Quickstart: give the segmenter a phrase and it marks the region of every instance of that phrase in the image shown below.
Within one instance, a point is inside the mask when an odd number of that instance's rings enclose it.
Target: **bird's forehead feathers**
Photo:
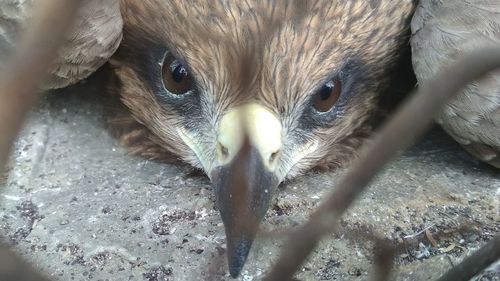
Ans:
[[[276,91],[287,93],[287,101],[292,104],[306,97],[319,83],[345,64],[346,60],[353,58],[368,64],[377,64],[396,48],[395,39],[406,27],[401,23],[407,19],[413,8],[412,0],[382,0],[306,1],[204,1],[200,0],[180,1],[149,0],[145,1],[125,0],[122,10],[125,21],[125,33],[137,41],[150,40],[163,43],[176,55],[187,62],[202,88],[212,89],[215,94],[235,97],[237,93],[261,99],[266,103],[276,105],[286,102]]]

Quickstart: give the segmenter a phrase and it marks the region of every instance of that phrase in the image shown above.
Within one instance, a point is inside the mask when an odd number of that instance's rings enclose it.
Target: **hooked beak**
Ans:
[[[261,221],[269,208],[273,190],[277,187],[280,181],[275,172],[281,146],[281,125],[278,119],[270,112],[262,106],[255,104],[249,104],[235,109],[226,114],[221,121],[218,138],[219,142],[218,160],[220,164],[211,171],[211,178],[215,187],[216,201],[225,227],[229,270],[232,277],[236,278],[242,270]]]

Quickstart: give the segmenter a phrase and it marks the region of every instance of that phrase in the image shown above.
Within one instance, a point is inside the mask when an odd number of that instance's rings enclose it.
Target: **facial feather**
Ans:
[[[151,152],[150,143],[154,142],[177,157],[204,171],[213,182],[216,201],[225,228],[229,272],[234,279],[241,272],[259,225],[269,207],[273,191],[286,178],[297,176],[314,167],[332,167],[347,161],[367,134],[379,91],[384,87],[387,73],[398,54],[398,50],[406,40],[408,21],[415,3],[409,0],[351,1],[200,1],[123,0],[124,37],[122,45],[113,61],[120,84],[119,92],[122,100],[139,123],[150,130],[146,134],[143,128],[127,134],[135,139],[143,133],[148,137],[144,147]]]
[[[283,144],[281,175],[290,177],[298,175],[316,166],[336,166],[350,158],[358,145],[369,130],[369,120],[375,108],[377,95],[386,83],[385,75],[398,55],[398,50],[406,41],[408,22],[415,5],[414,1],[407,0],[355,1],[313,1],[300,6],[288,1],[167,1],[155,0],[141,1],[123,0],[121,9],[124,20],[124,40],[121,48],[113,60],[117,74],[121,82],[121,97],[136,119],[150,130],[162,147],[198,168],[210,169],[208,164],[215,156],[217,127],[223,114],[238,105],[254,100],[278,116],[283,126]],[[188,104],[163,101],[157,90],[161,87],[161,62],[167,50],[185,63],[194,77],[197,90]],[[343,75],[343,89],[346,101],[336,113],[327,117],[317,116],[311,110],[311,97],[325,81],[338,74]],[[186,142],[186,138],[197,139],[196,144]]]

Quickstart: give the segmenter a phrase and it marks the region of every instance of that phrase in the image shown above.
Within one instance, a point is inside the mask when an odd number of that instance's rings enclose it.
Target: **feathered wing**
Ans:
[[[412,37],[411,41],[413,66],[419,82],[425,81],[451,62],[466,52],[487,44],[495,44],[500,46],[500,1],[496,0],[421,0],[412,21]],[[483,79],[469,84],[455,99],[450,102],[436,119],[443,128],[468,151],[480,159],[500,168],[500,72],[495,72]]]
[[[25,22],[29,14],[29,11],[31,7],[31,1],[27,0],[2,0],[0,3],[0,59],[1,65],[5,60],[10,53],[14,50],[16,41],[20,32],[22,24]]]
[[[119,0],[85,0],[83,6],[78,12],[78,16],[71,31],[66,38],[66,42],[60,50],[59,54],[50,70],[50,75],[42,88],[49,89],[66,87],[88,77],[107,61],[117,49],[122,39],[122,18],[120,13]],[[0,4],[0,60],[4,59],[15,47],[16,40],[23,24],[29,22],[30,9],[36,4],[43,4],[43,0],[2,0]]]

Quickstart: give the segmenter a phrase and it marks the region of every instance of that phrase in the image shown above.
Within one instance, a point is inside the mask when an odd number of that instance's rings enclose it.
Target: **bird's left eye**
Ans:
[[[167,55],[164,62],[162,71],[163,81],[166,89],[170,92],[177,95],[182,95],[187,93],[192,90],[192,78],[186,67],[178,60],[168,54]]]
[[[334,78],[323,85],[315,94],[313,98],[313,105],[315,109],[319,112],[327,112],[331,110],[336,104],[341,94],[341,84],[340,79]]]

